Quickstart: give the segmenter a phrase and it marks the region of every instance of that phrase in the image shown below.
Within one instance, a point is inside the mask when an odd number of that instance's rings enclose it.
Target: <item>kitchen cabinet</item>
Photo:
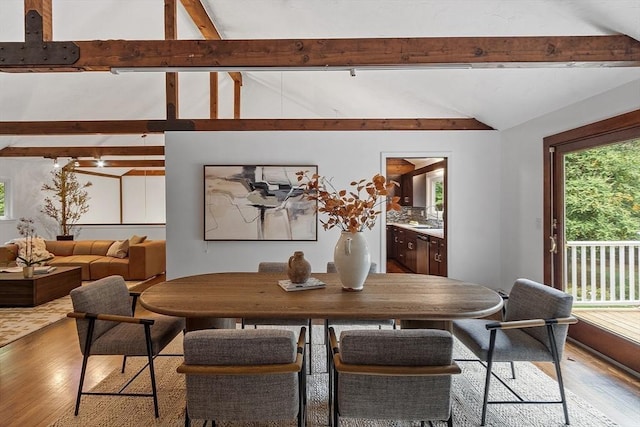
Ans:
[[[396,228],[396,236],[395,240],[396,244],[395,247],[396,261],[397,261],[404,266],[406,266],[406,250],[405,235],[406,231],[401,228]]]
[[[444,239],[432,236],[429,236],[429,275],[447,276],[447,256],[446,243]]]
[[[392,226],[387,226],[387,258],[394,259],[403,266],[415,273],[422,274],[429,274],[429,236],[400,227]]]
[[[417,233],[406,230],[405,233],[406,250],[405,255],[405,267],[406,267],[413,272],[416,272],[417,254]]]
[[[387,251],[387,259],[396,259],[397,255],[396,254],[397,234],[396,227],[388,225],[386,227]]]
[[[400,201],[400,205],[405,206],[413,206],[413,173],[408,173],[401,176],[400,183],[401,197]]]

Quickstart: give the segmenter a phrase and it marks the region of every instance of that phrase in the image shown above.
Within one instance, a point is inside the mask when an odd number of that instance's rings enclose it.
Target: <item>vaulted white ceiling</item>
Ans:
[[[500,131],[630,82],[636,82],[640,101],[640,68],[601,68],[555,67],[551,68],[390,70],[380,71],[356,70],[355,77],[344,71],[243,72],[242,118],[433,118],[450,117],[476,118]],[[412,0],[403,1],[359,0],[202,0],[223,39],[484,36],[605,35],[626,34],[640,41],[640,0]],[[83,120],[165,118],[164,77],[162,73],[130,73],[87,72],[34,74],[0,73],[0,120]],[[53,40],[136,39],[163,39],[163,0],[53,0]],[[180,73],[180,118],[206,118],[208,113],[208,78],[206,73]],[[0,0],[0,41],[22,41],[24,36],[23,0]],[[142,142],[140,136],[94,136],[59,137],[54,145],[119,144],[162,144],[161,137],[151,135]],[[202,37],[184,10],[179,6],[178,34],[180,39],[198,39]],[[231,80],[225,76],[221,81],[221,118],[232,118]],[[0,137],[0,146],[52,144],[51,137]]]

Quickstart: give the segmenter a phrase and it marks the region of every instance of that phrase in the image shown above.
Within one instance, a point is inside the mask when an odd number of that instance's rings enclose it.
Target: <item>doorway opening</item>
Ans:
[[[383,248],[386,248],[387,272],[410,272],[408,273],[447,275],[447,256],[446,231],[448,227],[447,214],[447,165],[448,161],[446,157],[426,156],[414,153],[406,155],[399,153],[390,153],[384,160],[385,164],[386,178],[398,183],[393,195],[400,197],[401,212],[389,211],[386,217],[386,233],[383,237]]]

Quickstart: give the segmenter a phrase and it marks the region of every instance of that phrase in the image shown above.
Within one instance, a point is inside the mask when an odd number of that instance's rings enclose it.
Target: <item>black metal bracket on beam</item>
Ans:
[[[43,41],[43,20],[41,15],[35,10],[29,10],[25,17],[25,42],[0,42],[0,67],[7,66],[21,66],[25,65],[38,66],[48,66],[71,65],[79,59],[80,55],[80,49],[74,42],[65,42]]]
[[[152,120],[148,121],[147,128],[149,132],[153,132],[178,131],[191,131],[195,130],[195,124],[192,120],[184,119],[177,119],[173,120],[167,119],[169,120]]]

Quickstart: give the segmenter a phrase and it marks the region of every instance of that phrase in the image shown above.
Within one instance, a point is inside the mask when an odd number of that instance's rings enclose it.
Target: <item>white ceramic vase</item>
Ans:
[[[347,231],[343,231],[335,247],[334,254],[334,263],[344,290],[351,291],[361,291],[368,274],[371,262],[369,248],[362,232],[351,233]]]

